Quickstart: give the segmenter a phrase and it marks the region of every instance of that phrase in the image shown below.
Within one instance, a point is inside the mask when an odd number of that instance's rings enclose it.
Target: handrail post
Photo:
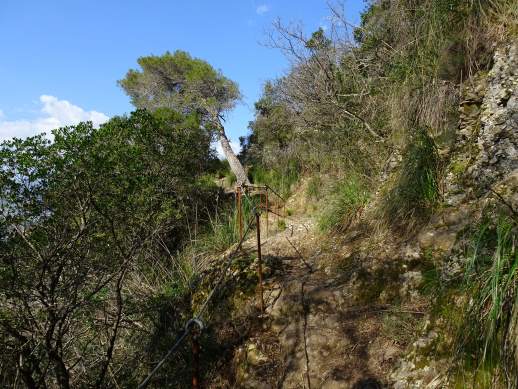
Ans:
[[[200,354],[199,333],[199,329],[193,329],[191,338],[192,354],[192,389],[200,389]]]
[[[260,213],[256,212],[256,221],[257,243],[258,265],[259,290],[260,294],[260,304],[261,312],[264,313],[265,311],[264,299],[263,290],[263,285],[262,262],[261,248],[260,225]]]
[[[269,212],[269,198],[268,189],[266,186],[266,193],[265,191],[266,201],[266,236],[268,239],[269,231],[269,216],[268,218]]]

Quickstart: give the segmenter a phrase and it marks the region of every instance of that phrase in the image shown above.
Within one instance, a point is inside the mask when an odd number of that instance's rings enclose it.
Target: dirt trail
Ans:
[[[255,388],[385,388],[386,376],[396,356],[401,350],[382,335],[380,313],[370,306],[354,305],[351,274],[335,274],[322,264],[321,242],[313,221],[307,218],[299,218],[289,223],[287,229],[268,238],[263,245],[264,260],[271,268],[271,274],[266,280],[265,296],[267,307],[263,329],[237,352],[236,371],[238,387]]]

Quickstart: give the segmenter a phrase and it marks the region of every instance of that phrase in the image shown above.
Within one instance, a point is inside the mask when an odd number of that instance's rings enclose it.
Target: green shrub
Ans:
[[[385,220],[390,224],[401,227],[406,225],[407,229],[420,219],[427,218],[440,198],[439,189],[439,157],[435,143],[425,130],[421,129],[414,134],[404,152],[399,172],[394,185],[385,196],[382,205],[382,212]]]
[[[239,239],[239,233],[237,223],[237,218],[234,212],[230,214],[226,214],[217,221],[211,222],[211,229],[205,238],[206,251],[215,251],[220,252],[225,250]]]
[[[442,292],[443,284],[441,277],[441,269],[431,260],[426,258],[426,254],[424,260],[422,264],[422,269],[423,281],[420,287],[420,292],[424,295],[436,295]]]
[[[454,356],[457,362],[449,372],[451,387],[462,388],[469,382],[469,387],[484,388],[516,387],[505,385],[506,379],[511,381],[506,384],[517,382],[515,365],[517,318],[514,306],[518,300],[517,285],[518,253],[515,247],[517,235],[516,222],[507,217],[501,217],[496,220],[485,217],[481,223],[466,230],[463,234],[463,241],[467,242],[465,269],[462,276],[449,279],[445,279],[441,269],[426,252],[419,266],[423,269],[424,282],[421,287],[421,293],[432,296],[431,321],[437,326],[436,330],[447,336],[432,349],[434,359]],[[492,210],[487,215],[494,215],[496,211]]]
[[[324,209],[320,217],[319,224],[320,229],[324,231],[339,230],[345,230],[356,214],[367,202],[369,198],[369,194],[364,185],[355,177],[350,177],[336,183],[326,201],[327,206]]]

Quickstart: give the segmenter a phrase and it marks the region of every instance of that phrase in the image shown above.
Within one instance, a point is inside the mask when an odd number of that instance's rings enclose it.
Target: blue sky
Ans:
[[[175,0],[0,0],[0,139],[15,136],[25,136],[61,125],[89,119],[99,123],[112,116],[126,113],[132,110],[129,100],[116,83],[131,68],[136,67],[136,59],[140,56],[181,49],[206,60],[240,85],[245,100],[230,115],[226,127],[231,138],[236,142],[239,136],[246,134],[248,122],[253,119],[253,104],[260,94],[262,84],[267,80],[280,75],[288,69],[288,63],[280,52],[261,45],[274,19],[278,17],[285,22],[302,22],[307,31],[313,31],[326,24],[329,13],[325,0],[230,0],[226,1],[202,0],[179,1]],[[345,5],[349,20],[356,24],[360,12],[364,7],[362,0],[347,0]]]

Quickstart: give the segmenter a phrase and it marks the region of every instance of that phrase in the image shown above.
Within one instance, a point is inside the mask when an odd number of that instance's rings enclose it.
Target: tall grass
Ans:
[[[487,37],[495,42],[505,42],[506,40],[516,38],[518,35],[518,7],[515,0],[488,0],[489,5],[483,13],[483,20],[487,30]]]
[[[218,253],[224,251],[234,244],[238,242],[239,238],[239,224],[237,207],[233,207],[222,211],[209,218],[209,229],[197,240],[196,245],[197,249],[206,253]],[[246,226],[254,216],[253,209],[256,205],[257,199],[246,197],[242,197],[242,210],[243,230],[246,230]]]
[[[192,278],[205,271],[214,257],[220,255],[238,242],[240,238],[237,207],[228,204],[223,208],[217,209],[213,214],[209,214],[205,229],[199,233],[176,255],[177,269],[184,283],[188,284]],[[249,225],[254,217],[254,207],[257,205],[258,199],[246,197],[242,197],[242,206],[243,232],[247,231],[247,225]]]
[[[488,222],[482,223],[477,234],[466,268],[465,285],[471,300],[467,308],[464,324],[461,328],[461,334],[459,338],[459,350],[474,358],[475,369],[486,369],[490,366],[503,368],[508,372],[515,369],[514,363],[509,363],[514,356],[516,345],[516,314],[513,318],[515,306],[518,302],[517,284],[518,280],[518,252],[515,247],[516,239],[516,225],[509,219],[501,216],[494,227]]]
[[[319,200],[321,196],[322,195],[321,190],[323,183],[319,175],[314,175],[316,176],[311,177],[308,181],[306,189],[306,197],[313,200]]]
[[[334,186],[330,194],[324,202],[328,204],[324,209],[320,217],[319,226],[322,231],[344,231],[353,221],[357,213],[367,202],[369,198],[369,193],[365,187],[358,178],[352,176],[337,182]]]
[[[418,129],[412,137],[403,154],[403,159],[396,180],[384,197],[381,210],[385,219],[389,224],[401,227],[411,228],[413,224],[429,215],[440,198],[439,187],[439,157],[436,146],[433,140],[424,129]]]
[[[299,167],[294,163],[290,163],[286,166],[268,169],[260,165],[254,166],[250,171],[251,181],[255,184],[269,185],[271,187],[283,197],[288,197],[291,193],[293,185],[299,180]]]

